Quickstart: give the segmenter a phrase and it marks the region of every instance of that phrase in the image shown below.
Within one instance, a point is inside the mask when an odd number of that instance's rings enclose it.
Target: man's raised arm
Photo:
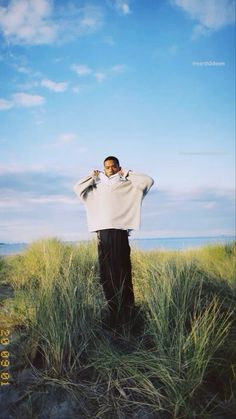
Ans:
[[[83,178],[76,183],[73,188],[75,192],[82,200],[86,198],[87,192],[96,184],[96,180],[97,180],[99,176],[99,172],[98,170],[94,170],[91,174],[84,178]]]
[[[154,183],[154,181],[150,176],[143,174],[134,172],[130,170],[124,169],[122,167],[123,177],[125,178],[133,183],[135,187],[142,190],[144,195],[145,196],[150,189]]]

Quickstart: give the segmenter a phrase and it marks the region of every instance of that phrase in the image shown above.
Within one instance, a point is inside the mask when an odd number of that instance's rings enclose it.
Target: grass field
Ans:
[[[49,239],[33,243],[23,254],[0,259],[0,283],[10,284],[14,291],[14,296],[3,301],[1,305],[1,328],[6,327],[18,333],[18,340],[11,345],[13,378],[21,369],[31,367],[35,379],[16,408],[21,417],[38,418],[52,391],[59,399],[65,394],[69,394],[79,418],[197,418],[201,419],[232,418],[235,411],[236,341],[235,305],[236,299],[235,274],[236,244],[206,246],[198,249],[182,251],[159,251],[145,252],[132,250],[133,278],[137,312],[135,321],[118,336],[103,329],[100,316],[107,308],[99,282],[96,248],[95,242],[74,246],[65,244],[56,239]]]

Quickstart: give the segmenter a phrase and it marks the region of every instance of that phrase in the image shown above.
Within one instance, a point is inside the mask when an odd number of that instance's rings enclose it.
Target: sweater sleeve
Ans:
[[[143,192],[143,196],[145,196],[148,192],[154,183],[154,180],[149,176],[144,174],[132,172],[131,170],[126,170],[125,173],[125,177],[133,183],[135,187],[142,190]]]
[[[90,175],[78,181],[73,187],[74,191],[79,198],[83,201],[85,200],[88,192],[92,189],[95,184],[94,176]]]

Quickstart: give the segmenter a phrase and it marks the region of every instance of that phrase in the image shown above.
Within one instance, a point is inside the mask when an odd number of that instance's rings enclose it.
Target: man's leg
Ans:
[[[116,313],[115,287],[113,278],[112,265],[111,255],[110,234],[110,229],[98,231],[97,235],[98,239],[98,256],[100,276],[100,282],[103,288],[104,293],[108,304],[109,311],[111,315]]]
[[[128,232],[124,230],[117,230],[117,240],[120,244],[118,254],[116,259],[117,263],[117,280],[120,293],[121,312],[121,316],[124,322],[129,321],[129,316],[132,309],[134,305],[134,297],[132,281],[132,273],[130,255],[130,249],[128,237]]]
[[[126,230],[109,229],[107,230],[102,230],[98,232],[98,252],[101,282],[108,304],[111,315],[119,321],[123,318],[123,321],[129,320],[129,316],[134,304],[134,296],[132,282],[130,254],[130,248],[128,238],[128,234]]]

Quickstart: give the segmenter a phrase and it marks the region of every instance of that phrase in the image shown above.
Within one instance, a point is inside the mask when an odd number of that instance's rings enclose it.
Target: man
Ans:
[[[104,173],[98,170],[94,170],[92,174],[81,180],[74,187],[76,194],[80,197],[86,208],[88,227],[90,232],[96,232],[98,239],[98,254],[100,277],[106,299],[107,298],[110,317],[110,326],[115,327],[129,321],[134,305],[134,298],[131,271],[130,248],[128,238],[129,231],[135,229],[139,229],[140,225],[141,204],[142,200],[153,184],[153,179],[146,175],[135,173],[129,170],[121,168],[117,157],[109,156],[104,161]]]

